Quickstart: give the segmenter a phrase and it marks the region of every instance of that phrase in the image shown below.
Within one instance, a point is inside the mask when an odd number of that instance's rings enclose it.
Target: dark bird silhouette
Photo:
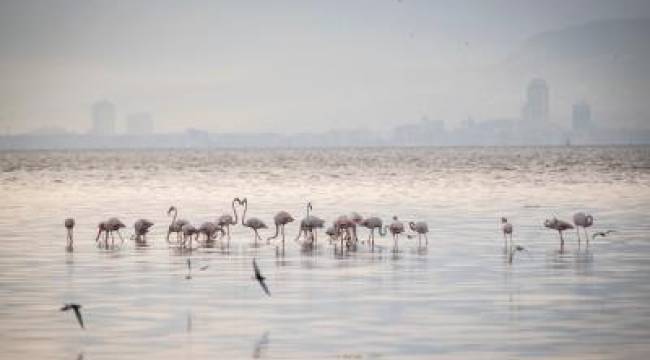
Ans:
[[[270,292],[265,282],[265,278],[261,273],[259,268],[254,258],[252,262],[253,263],[254,273],[254,278],[257,280],[264,291],[268,296],[271,296]]]
[[[605,237],[610,234],[616,232],[615,230],[608,230],[606,231],[596,232],[592,235],[592,239],[594,239],[599,236],[604,237]]]
[[[75,315],[79,324],[82,329],[85,329],[84,326],[82,317],[80,311],[81,305],[73,303],[67,303],[59,310],[62,311],[74,310]]]

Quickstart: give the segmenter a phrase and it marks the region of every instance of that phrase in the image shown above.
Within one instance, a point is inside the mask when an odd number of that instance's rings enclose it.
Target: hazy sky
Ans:
[[[451,126],[470,115],[476,118],[518,116],[526,83],[495,84],[483,74],[514,52],[527,38],[538,33],[599,19],[634,17],[650,17],[650,2],[601,0],[545,1],[533,0],[493,1],[327,1],[257,2],[235,1],[0,1],[0,120],[4,131],[10,127],[13,133],[48,126],[59,126],[82,132],[89,127],[90,104],[99,99],[108,99],[117,105],[120,130],[126,114],[145,111],[153,113],[158,131],[178,131],[191,126],[216,131],[319,131],[334,128],[366,127],[381,130],[425,117],[444,120]]]

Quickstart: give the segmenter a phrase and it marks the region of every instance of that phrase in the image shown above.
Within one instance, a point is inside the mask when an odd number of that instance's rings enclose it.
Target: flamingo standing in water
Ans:
[[[356,226],[353,221],[346,215],[340,215],[334,222],[334,227],[339,238],[341,242],[341,251],[343,248],[344,240],[347,247],[351,247],[353,238],[352,237],[353,232],[352,228]]]
[[[428,227],[427,223],[423,221],[413,222],[412,221],[408,223],[409,225],[410,230],[416,232],[418,235],[418,246],[420,246],[421,241],[421,237],[424,236],[425,240],[425,246],[428,246],[428,239],[427,234],[429,230]]]
[[[208,242],[212,241],[215,237],[217,233],[217,232],[221,232],[221,236],[223,236],[225,232],[217,223],[211,222],[203,222],[198,229],[198,234],[202,234],[205,235],[205,241]]]
[[[238,222],[238,215],[235,206],[235,202],[241,203],[239,198],[234,198],[231,204],[233,212],[234,218],[229,214],[224,214],[219,217],[216,224],[225,229],[228,239],[230,239],[230,226],[235,226]]]
[[[247,220],[245,219],[247,210],[247,198],[245,198],[239,202],[244,206],[244,211],[242,217],[242,225],[249,228],[253,230],[255,237],[255,243],[257,243],[257,239],[262,240],[258,232],[260,229],[264,229],[268,228],[264,222],[258,218],[252,217]]]
[[[349,218],[352,223],[351,230],[354,243],[358,242],[357,231],[357,226],[360,225],[363,220],[363,218],[359,213],[355,212],[351,212],[349,216]]]
[[[66,218],[64,221],[64,225],[67,231],[67,239],[66,250],[68,251],[72,251],[73,249],[73,229],[75,225],[75,220],[72,218]]]
[[[267,242],[278,237],[280,229],[281,227],[282,242],[284,247],[285,237],[285,225],[289,223],[294,221],[294,219],[288,212],[284,211],[279,211],[274,217],[275,228],[276,230],[274,235],[268,238],[267,237]]]
[[[510,243],[512,247],[512,239],[513,227],[511,223],[509,223],[507,218],[502,216],[501,221],[501,230],[503,234],[504,238],[504,245],[507,250],[508,248],[508,236],[510,239]]]
[[[166,238],[167,242],[170,243],[169,238],[171,233],[177,233],[177,242],[180,242],[181,239],[182,229],[184,225],[189,224],[189,221],[182,219],[177,219],[177,214],[178,212],[176,206],[172,206],[168,209],[167,214],[168,216],[173,213],[172,221],[169,226]]]
[[[562,234],[563,231],[574,228],[574,226],[567,222],[556,218],[552,218],[554,219],[549,219],[545,220],[544,225],[545,227],[558,231],[560,237],[561,243],[560,253],[561,252],[563,252],[564,248],[564,240]]]
[[[134,238],[136,242],[140,242],[142,243],[146,242],[146,235],[149,231],[149,230],[154,224],[150,220],[144,219],[138,219],[134,224]]]
[[[393,237],[394,243],[394,250],[398,252],[398,241],[399,235],[405,231],[404,224],[400,221],[399,221],[397,216],[393,216],[393,221],[390,225],[386,225],[386,227],[391,233]]]
[[[305,240],[310,240],[313,242],[317,242],[317,229],[323,227],[325,222],[324,220],[316,216],[310,215],[310,210],[312,210],[312,205],[309,201],[306,208],[307,215],[301,221],[299,231],[294,241],[299,241],[300,236],[304,234]]]
[[[182,247],[186,247],[187,246],[191,248],[192,244],[192,236],[196,236],[194,240],[198,241],[199,230],[189,223],[188,223],[184,225],[183,224],[181,231],[183,238],[181,245]]]
[[[374,248],[374,232],[376,228],[382,237],[386,235],[386,230],[382,234],[383,224],[382,220],[378,217],[368,217],[370,218],[363,219],[360,223],[360,225],[369,229],[369,233],[368,242]]]
[[[117,217],[112,217],[107,220],[99,223],[98,226],[98,231],[96,240],[97,242],[103,231],[105,234],[105,244],[108,245],[108,237],[110,233],[112,240],[114,246],[114,232],[117,232],[121,240],[124,241],[119,229],[126,227]]]
[[[578,238],[578,242],[580,246],[580,235],[579,228],[582,227],[584,231],[587,241],[586,239],[588,245],[589,241],[589,236],[587,232],[587,227],[593,226],[593,219],[592,215],[586,214],[583,212],[578,212],[573,215],[573,222],[576,228]]]

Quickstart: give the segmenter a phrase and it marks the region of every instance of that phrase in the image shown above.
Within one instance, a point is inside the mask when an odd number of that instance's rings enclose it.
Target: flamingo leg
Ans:
[[[283,224],[281,228],[282,240],[283,248],[283,252],[284,250],[285,234],[285,225]]]
[[[425,242],[425,247],[428,247],[428,237],[426,233],[424,234]]]

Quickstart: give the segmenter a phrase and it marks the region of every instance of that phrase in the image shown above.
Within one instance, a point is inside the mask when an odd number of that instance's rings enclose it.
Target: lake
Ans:
[[[91,359],[310,358],[361,359],[402,358],[547,358],[580,359],[645,358],[650,350],[650,146],[613,147],[409,148],[271,150],[192,150],[28,152],[1,152],[0,265],[0,346],[3,358]],[[315,214],[330,222],[339,215],[355,211],[364,216],[379,216],[388,224],[394,214],[404,221],[425,220],[430,228],[428,247],[418,246],[417,240],[401,236],[398,253],[393,251],[391,237],[377,237],[374,252],[363,244],[355,251],[336,253],[321,230],[317,249],[307,250],[294,241],[298,221],[288,225],[285,254],[276,252],[278,241],[254,247],[250,229],[234,226],[230,243],[188,251],[169,246],[164,239],[170,220],[165,211],[175,204],[180,216],[198,225],[230,211],[233,197],[247,197],[249,216],[259,217],[272,227],[274,213],[284,209],[300,220],[310,200]],[[130,242],[108,249],[95,246],[97,223],[113,215],[128,225],[122,232],[128,238],[138,217],[155,222],[145,247]],[[565,251],[560,254],[558,233],[543,227],[543,220],[554,217],[570,221],[575,211],[586,211],[595,217],[590,233],[610,229],[616,232],[578,247],[575,231],[567,231]],[[528,249],[508,261],[499,227],[500,216],[506,216],[514,225],[513,242]],[[273,296],[267,297],[251,277],[254,257],[266,277]],[[74,252],[65,252],[64,218],[76,218]],[[72,313],[58,311],[65,302],[81,303],[86,329],[80,329]],[[188,257],[194,263],[191,280],[186,278]],[[368,232],[361,228],[358,235],[365,241]],[[262,238],[271,235],[274,229],[262,230]]]

